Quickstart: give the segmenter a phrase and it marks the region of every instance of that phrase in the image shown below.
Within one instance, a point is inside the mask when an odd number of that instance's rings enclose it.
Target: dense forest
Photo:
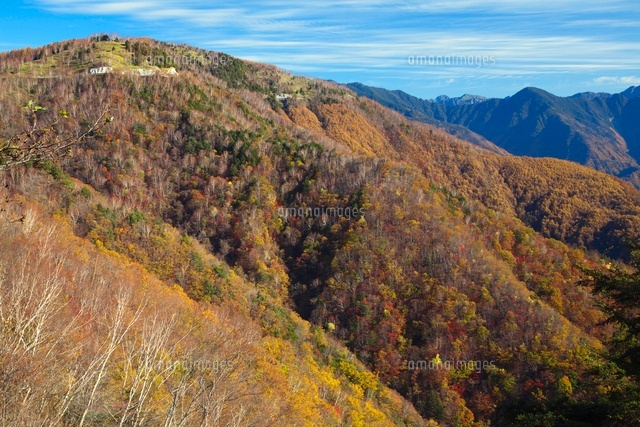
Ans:
[[[510,156],[460,140],[428,124],[416,123],[335,83],[294,76],[276,68],[186,46],[141,39],[113,40],[102,36],[0,54],[0,236],[0,417],[2,425],[409,425],[482,426],[638,425],[637,381],[628,358],[620,358],[614,342],[637,337],[609,310],[612,294],[600,290],[598,280],[613,272],[632,275],[640,223],[640,193],[620,179],[564,161]],[[88,74],[96,66],[112,66],[111,74]],[[157,70],[153,75],[136,74],[138,69]]]

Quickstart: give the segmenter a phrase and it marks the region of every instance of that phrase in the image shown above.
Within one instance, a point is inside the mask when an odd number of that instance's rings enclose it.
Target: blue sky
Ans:
[[[308,1],[303,4],[282,0],[253,1],[149,0],[19,0],[0,4],[0,51],[29,46],[33,47],[72,38],[80,38],[99,33],[113,33],[123,36],[147,36],[163,41],[185,43],[251,60],[275,64],[294,73],[330,79],[343,83],[358,81],[366,84],[404,91],[423,98],[433,98],[438,95],[459,96],[466,93],[495,97],[508,96],[527,86],[535,86],[563,96],[585,91],[619,92],[632,85],[640,85],[640,7],[636,0],[591,1],[587,0],[430,0],[414,1],[378,0]],[[455,63],[455,57],[473,57],[472,64]]]

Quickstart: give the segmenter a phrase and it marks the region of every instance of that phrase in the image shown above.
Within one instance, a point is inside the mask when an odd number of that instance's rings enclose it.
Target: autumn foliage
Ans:
[[[269,66],[235,60],[227,67],[186,64],[176,76],[88,75],[63,64],[95,61],[106,45],[143,57],[150,52],[199,54],[197,48],[133,39],[126,42],[80,40],[0,56],[2,135],[18,134],[28,122],[20,108],[30,97],[46,107],[41,120],[63,108],[70,113],[58,130],[78,134],[93,113],[107,108],[115,120],[78,143],[57,162],[32,162],[5,172],[1,223],[0,277],[3,317],[0,387],[3,422],[9,425],[28,415],[34,423],[78,425],[229,425],[539,425],[543,422],[590,422],[604,426],[611,415],[611,399],[626,387],[623,371],[605,359],[603,344],[613,333],[590,290],[574,284],[585,277],[581,267],[599,268],[603,254],[625,260],[624,241],[640,232],[638,193],[620,180],[563,161],[504,156],[461,141],[426,125],[412,122],[333,83],[293,76]],[[364,217],[317,216],[283,217],[277,213],[282,208],[363,208]],[[484,369],[408,369],[412,361],[491,361]],[[66,70],[66,79],[36,79],[19,71],[26,62],[34,73],[45,56]],[[225,360],[233,367],[216,370],[194,362]]]

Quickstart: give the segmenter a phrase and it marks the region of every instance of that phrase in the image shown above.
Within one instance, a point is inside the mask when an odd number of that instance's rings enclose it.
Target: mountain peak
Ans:
[[[591,100],[597,98],[603,98],[611,96],[609,93],[601,92],[593,92],[589,91],[587,92],[583,92],[577,93],[569,97],[570,98],[586,99]]]
[[[441,95],[435,98],[435,102],[445,105],[450,106],[467,105],[471,104],[475,104],[486,101],[488,98],[478,95],[464,94],[463,96],[457,97],[452,98],[446,95]]]
[[[107,74],[111,73],[149,76],[157,74],[174,75],[176,69],[215,68],[232,63],[232,58],[222,53],[203,50],[185,45],[157,41],[149,38],[114,38],[105,35],[54,43],[33,49],[22,49],[0,53],[1,74],[14,77],[27,77],[44,78],[58,76],[70,76],[80,74]]]
[[[637,97],[640,97],[640,86],[631,86],[623,92],[621,94],[629,99]]]
[[[525,87],[514,95],[515,97],[519,94],[533,94],[541,96],[553,96],[552,94],[542,89],[534,87]]]

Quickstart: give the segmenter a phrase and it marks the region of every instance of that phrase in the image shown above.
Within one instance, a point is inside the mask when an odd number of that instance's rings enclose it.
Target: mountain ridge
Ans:
[[[552,157],[573,161],[624,178],[638,187],[640,183],[640,170],[638,149],[637,100],[638,88],[631,87],[619,94],[606,94],[584,93],[562,98],[538,88],[525,88],[505,99],[490,99],[477,103],[458,105],[446,105],[432,101],[425,101],[407,94],[381,89],[365,89],[363,85],[349,84],[350,88],[358,94],[377,100],[411,118],[431,123],[444,122],[463,126],[487,139],[512,154],[539,157]]]

